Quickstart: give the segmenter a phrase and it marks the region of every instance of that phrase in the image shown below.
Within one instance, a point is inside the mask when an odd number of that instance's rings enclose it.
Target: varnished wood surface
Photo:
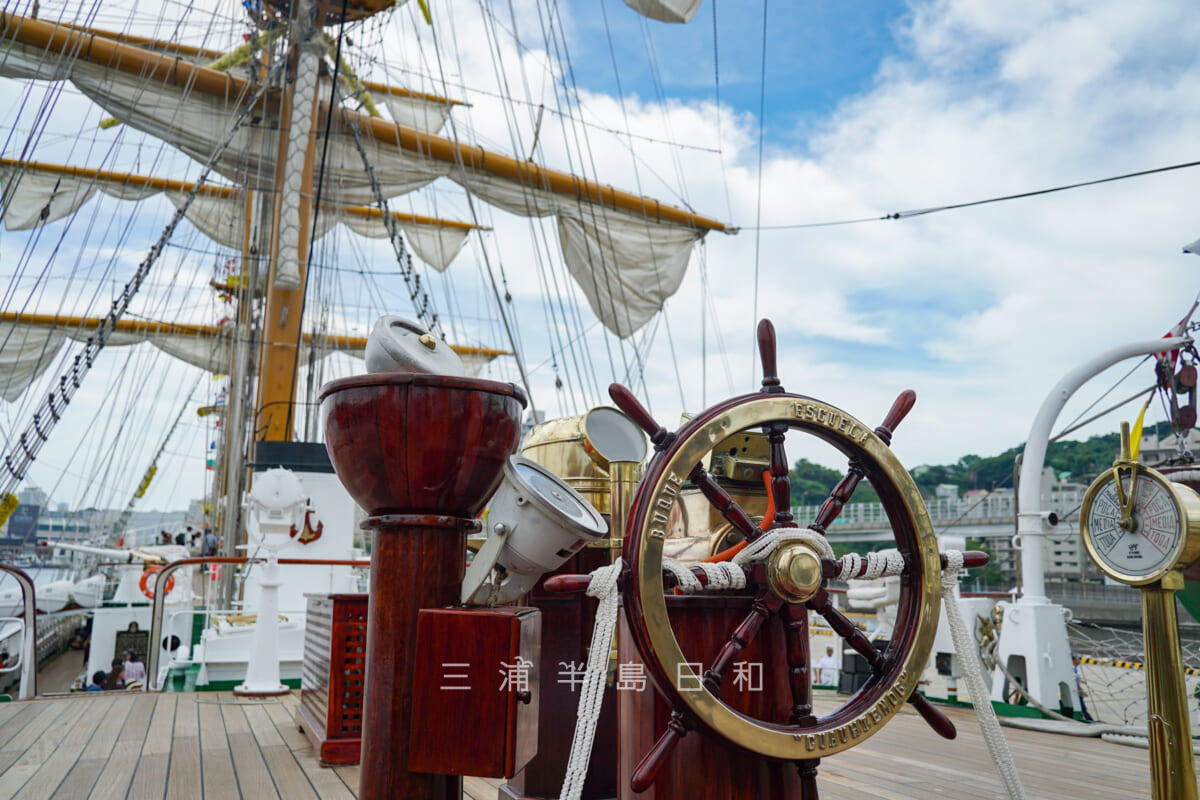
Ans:
[[[67,697],[0,704],[0,798],[131,798],[185,798],[217,800],[272,798],[352,800],[357,797],[358,767],[321,768],[308,740],[293,724],[298,693],[266,701],[241,700],[227,693],[180,694],[88,693]],[[958,739],[949,743],[936,736],[915,713],[907,709],[863,745],[821,762],[817,780],[823,800],[926,800],[931,797],[958,800],[998,800],[1005,797],[970,709],[953,708],[946,711],[961,732]],[[1102,741],[1005,728],[1028,798],[1122,800],[1150,797],[1148,751]],[[495,800],[500,781],[465,778],[463,800]],[[839,701],[834,692],[816,691],[817,713],[828,713]]]

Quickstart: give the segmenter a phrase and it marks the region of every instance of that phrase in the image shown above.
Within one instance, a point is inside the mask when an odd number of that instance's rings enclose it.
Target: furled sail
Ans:
[[[94,170],[0,159],[0,184],[3,188],[0,209],[7,230],[26,230],[64,218],[74,213],[98,192],[123,200],[141,200],[161,192],[179,209],[193,187],[192,183]],[[242,192],[234,187],[205,185],[184,214],[187,219],[213,241],[235,250],[242,247],[245,224],[245,210]],[[440,272],[444,271],[463,247],[467,236],[476,226],[463,222],[392,212],[416,256]],[[316,219],[316,236],[321,237],[339,223],[361,236],[369,238],[385,238],[389,235],[378,210],[363,206],[324,207]]]
[[[623,0],[628,6],[644,16],[657,20],[670,23],[686,23],[690,21],[700,6],[701,0]]]
[[[50,365],[66,340],[85,341],[101,320],[90,318],[53,316],[5,312],[0,315],[0,388],[0,398],[13,403]],[[224,373],[232,362],[232,326],[214,326],[142,321],[121,321],[106,338],[107,346],[128,346],[148,342],[160,350],[189,364],[214,373]],[[307,333],[303,335],[300,363],[309,363],[310,353],[313,360],[322,360],[336,351],[362,359],[367,338],[354,336],[336,336],[314,337]],[[462,359],[470,377],[477,375],[489,361],[507,352],[488,348],[451,346]]]
[[[488,201],[522,216],[557,216],[563,258],[602,323],[621,337],[628,337],[645,324],[680,285],[694,243],[711,230],[726,230],[723,224],[694,213],[529,162],[517,160],[377,118],[342,110],[328,149],[320,168],[327,178],[331,203],[350,205],[371,203],[374,199],[351,128],[362,131],[363,147],[386,197],[420,188],[439,177],[447,177]],[[0,64],[0,75],[70,81],[120,121],[165,140],[195,158],[205,162],[227,134],[232,120],[249,94],[249,83],[234,76],[168,59],[135,47],[89,37],[86,48],[77,32],[25,18],[0,14],[0,38],[7,39],[8,55]],[[273,184],[274,157],[264,149],[264,135],[247,125],[215,167],[230,180],[268,190]],[[77,55],[46,60],[46,50]],[[327,115],[317,114],[322,126]]]

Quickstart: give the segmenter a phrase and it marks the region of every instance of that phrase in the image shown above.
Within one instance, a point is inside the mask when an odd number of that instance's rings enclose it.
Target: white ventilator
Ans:
[[[396,371],[445,375],[466,376],[466,369],[462,360],[446,342],[438,339],[419,323],[402,317],[389,315],[380,318],[372,330],[364,350],[364,358],[368,372],[375,373]]]
[[[487,519],[487,538],[468,569],[463,583],[461,601],[468,605],[490,605],[512,601],[529,591],[543,574],[555,570],[585,545],[606,536],[608,527],[603,518],[588,501],[546,468],[522,456],[512,455],[505,464],[502,482],[489,504]]]
[[[309,504],[299,478],[289,470],[278,468],[269,470],[256,476],[254,487],[249,495],[247,526],[249,545],[266,552],[266,562],[257,567],[263,571],[259,584],[261,591],[245,681],[233,690],[235,694],[246,696],[267,696],[287,693],[289,689],[280,680],[279,655],[279,603],[278,590],[281,584],[278,561],[278,549],[287,543],[292,532],[301,528]]]

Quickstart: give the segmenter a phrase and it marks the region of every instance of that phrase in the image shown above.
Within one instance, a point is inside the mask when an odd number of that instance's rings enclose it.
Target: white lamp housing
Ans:
[[[506,463],[501,485],[493,497],[488,510],[488,538],[469,568],[463,585],[462,600],[465,604],[484,605],[512,601],[532,588],[540,576],[556,569],[586,544],[604,537],[609,529],[603,518],[589,502],[546,468],[522,456],[512,455]],[[503,573],[492,575],[498,566]]]

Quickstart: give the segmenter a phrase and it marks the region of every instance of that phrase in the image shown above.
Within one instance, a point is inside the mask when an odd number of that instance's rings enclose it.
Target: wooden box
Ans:
[[[308,602],[300,705],[297,710],[296,722],[312,742],[322,764],[331,765],[357,764],[360,759],[368,600],[367,594],[314,595],[306,595]]]
[[[423,609],[418,618],[417,665],[413,689],[413,705],[408,766],[410,771],[488,777],[511,777],[536,754],[539,698],[539,650],[541,630],[540,612],[535,608],[505,607],[488,609]]]

